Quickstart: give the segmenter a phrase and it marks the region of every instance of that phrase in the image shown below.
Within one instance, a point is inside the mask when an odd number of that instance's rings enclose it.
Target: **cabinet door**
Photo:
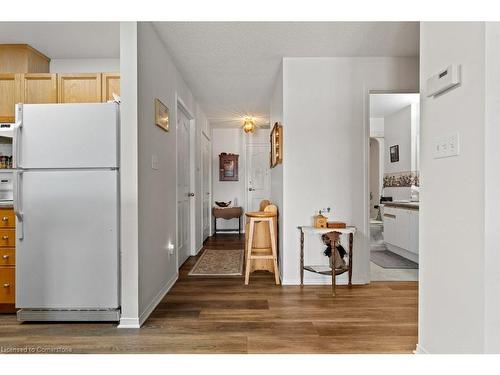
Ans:
[[[22,82],[22,99],[23,103],[31,104],[32,103],[38,104],[51,103],[57,103],[57,74],[41,73],[29,73],[23,75]]]
[[[409,251],[410,251],[417,254],[419,253],[419,211],[413,210],[414,211],[410,211],[410,246]]]
[[[101,81],[102,81],[102,101],[105,102],[113,100],[113,94],[120,96],[120,73],[103,73]]]
[[[15,104],[22,102],[21,95],[21,75],[13,73],[0,73],[0,122],[15,122]]]
[[[101,73],[66,73],[64,74],[58,74],[58,103],[94,103],[101,102]]]

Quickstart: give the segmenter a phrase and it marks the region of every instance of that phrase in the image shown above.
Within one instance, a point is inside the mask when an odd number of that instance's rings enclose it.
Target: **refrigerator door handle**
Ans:
[[[13,200],[14,212],[17,218],[16,233],[18,239],[23,239],[23,224],[22,201],[22,191],[21,187],[22,179],[22,174],[23,172],[19,170],[14,170],[13,189]]]
[[[20,161],[21,139],[21,129],[23,125],[23,104],[16,104],[16,122],[14,126],[13,143],[12,148],[13,146],[13,168],[20,168]]]

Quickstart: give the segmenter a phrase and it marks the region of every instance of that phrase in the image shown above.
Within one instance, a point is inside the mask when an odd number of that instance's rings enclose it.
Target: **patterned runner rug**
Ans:
[[[236,250],[228,250],[206,249],[189,273],[189,276],[239,276],[243,275],[244,250],[240,249]]]

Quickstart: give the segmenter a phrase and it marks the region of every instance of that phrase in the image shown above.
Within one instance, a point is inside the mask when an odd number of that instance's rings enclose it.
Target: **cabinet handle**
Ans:
[[[2,216],[2,221],[5,222],[7,222],[9,218],[4,216],[3,218]]]
[[[9,238],[9,236],[7,235],[5,235],[1,238],[4,240],[8,240]]]
[[[10,286],[10,284],[8,283],[6,283],[4,284],[3,285],[4,288],[9,288]]]
[[[6,260],[9,259],[9,255],[4,255],[3,254],[2,259]]]
[[[386,217],[391,218],[396,218],[396,215],[390,214],[385,214],[382,216]]]

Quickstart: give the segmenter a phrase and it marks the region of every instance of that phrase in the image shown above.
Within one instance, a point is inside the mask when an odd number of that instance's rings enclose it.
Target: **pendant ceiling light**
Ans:
[[[253,118],[249,117],[245,117],[243,127],[243,131],[244,129],[245,133],[252,133],[255,129],[256,126],[255,121]]]

